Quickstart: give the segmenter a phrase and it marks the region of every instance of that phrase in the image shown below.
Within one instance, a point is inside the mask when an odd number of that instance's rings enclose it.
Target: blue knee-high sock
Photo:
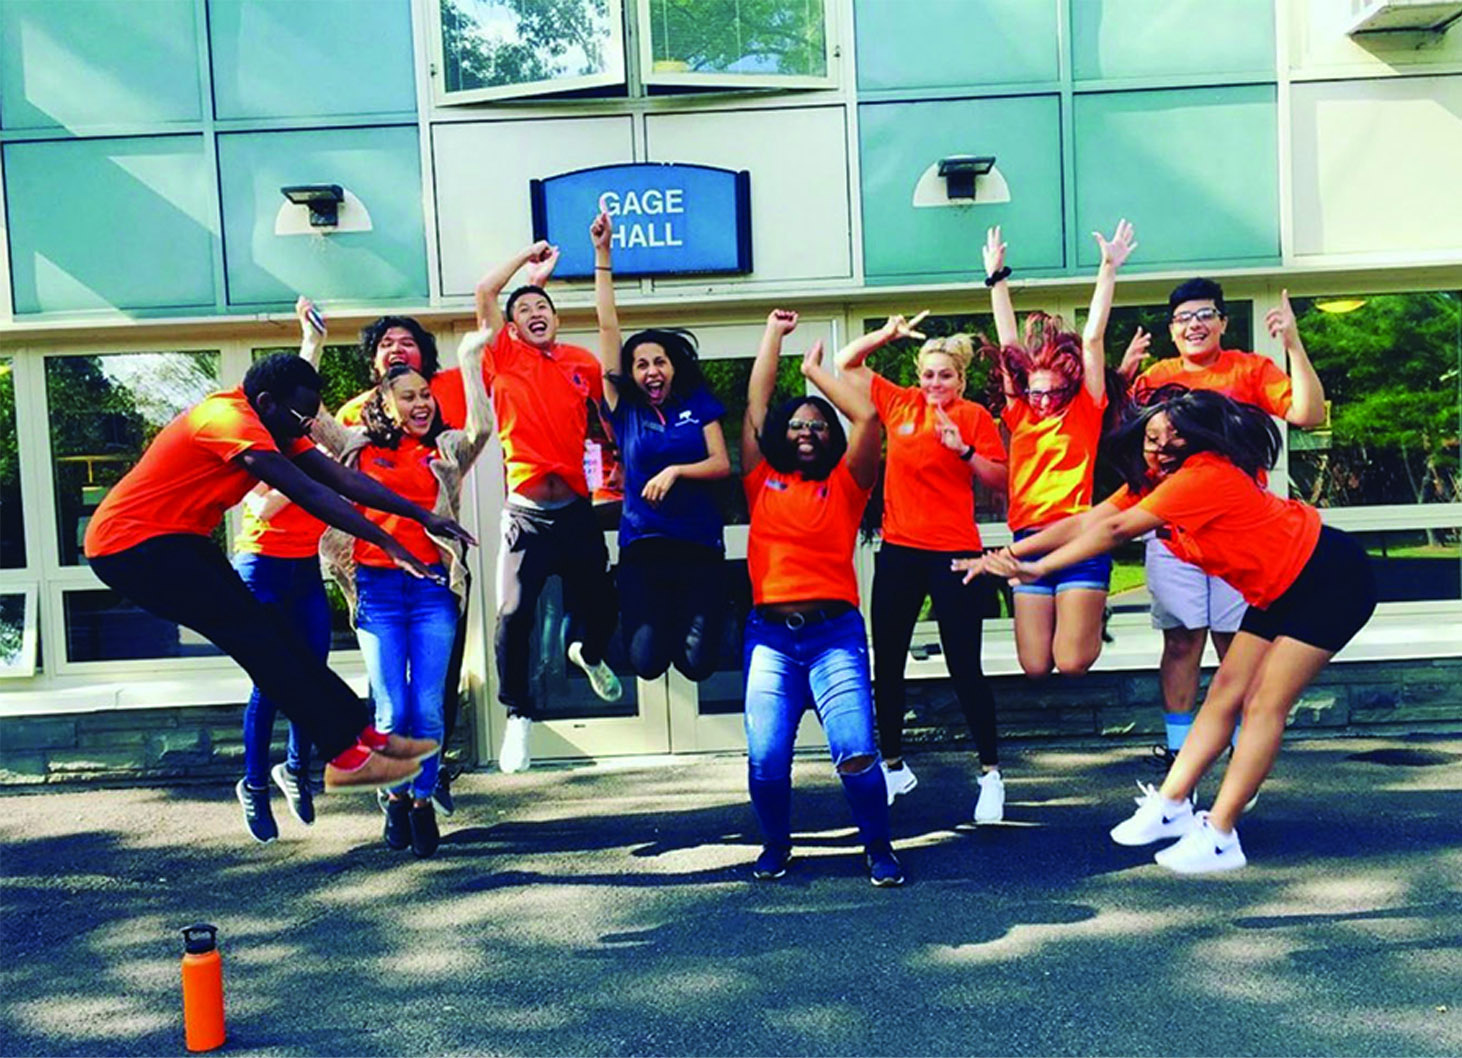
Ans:
[[[1191,713],[1166,713],[1165,720],[1167,748],[1174,753],[1180,750],[1193,724],[1193,717]]]
[[[889,847],[891,843],[887,790],[882,770],[876,763],[857,773],[839,772],[851,811],[866,848],[870,850]]]
[[[790,805],[792,784],[790,776],[779,780],[765,780],[750,776],[748,782],[751,802],[761,830],[764,844],[773,847],[790,848]]]

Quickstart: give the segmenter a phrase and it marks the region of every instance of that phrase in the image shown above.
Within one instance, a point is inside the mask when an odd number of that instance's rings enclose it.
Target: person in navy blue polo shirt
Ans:
[[[717,665],[725,612],[723,521],[708,482],[730,475],[730,463],[720,421],[726,410],[705,384],[691,336],[679,330],[647,330],[634,334],[623,344],[615,305],[610,248],[612,221],[602,212],[590,228],[595,251],[595,285],[601,359],[605,372],[604,403],[620,449],[624,473],[624,502],[619,534],[620,554],[618,578],[622,625],[632,666],[642,679],[658,679],[672,663],[691,680],[705,680]]]

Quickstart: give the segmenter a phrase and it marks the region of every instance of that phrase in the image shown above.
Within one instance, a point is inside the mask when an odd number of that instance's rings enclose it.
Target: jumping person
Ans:
[[[1246,861],[1234,825],[1274,764],[1291,706],[1308,683],[1368,620],[1376,605],[1376,587],[1368,556],[1349,535],[1323,524],[1317,511],[1300,501],[1279,499],[1260,482],[1281,451],[1280,431],[1265,411],[1215,393],[1171,388],[1156,392],[1153,403],[1111,437],[1111,454],[1126,484],[1105,502],[979,561],[986,571],[1030,583],[1161,526],[1170,526],[1172,546],[1208,574],[1225,578],[1249,603],[1242,622],[1214,677],[1192,729],[1160,789],[1142,785],[1136,813],[1110,832],[1119,845],[1146,845],[1169,837],[1181,839],[1155,856],[1157,863],[1182,874],[1242,868]],[[1194,813],[1190,795],[1202,775],[1228,745],[1241,719],[1234,752],[1210,811]]]
[[[83,546],[90,566],[102,582],[157,616],[193,628],[234,658],[327,760],[326,787],[372,786],[403,781],[420,771],[418,759],[436,751],[436,742],[377,732],[358,696],[252,595],[210,537],[227,511],[263,480],[315,517],[382,548],[395,563],[418,577],[432,576],[424,564],[353,507],[351,500],[418,522],[438,536],[474,543],[455,521],[425,510],[319,452],[305,437],[320,409],[320,378],[312,365],[292,354],[275,354],[253,364],[239,387],[210,395],[164,427],[131,470],[111,489],[90,522]]]
[[[1060,320],[1038,312],[1028,316],[1024,341],[1020,339],[1008,283],[1009,273],[998,226],[988,230],[984,259],[1000,345],[981,350],[998,365],[1004,396],[1003,420],[1010,432],[1010,473],[1008,523],[1016,541],[1036,534],[1044,525],[1090,508],[1097,451],[1109,398],[1106,389],[1104,336],[1114,294],[1117,272],[1136,245],[1131,225],[1122,219],[1110,241],[1094,232],[1102,258],[1085,328],[1080,336],[1065,330]],[[1086,673],[1101,652],[1103,618],[1112,569],[1110,555],[1101,555],[1040,582],[1014,587],[1014,621],[1018,659],[1026,675],[1042,679],[1054,669],[1069,675]]]
[[[380,547],[333,530],[325,534],[320,551],[351,607],[373,693],[377,729],[439,742],[443,735],[447,667],[464,609],[467,586],[465,555],[459,540],[429,535],[423,526],[392,514],[368,510],[364,513],[436,575],[425,581],[406,576]],[[445,518],[457,518],[463,479],[486,444],[491,426],[491,410],[482,379],[483,350],[489,335],[478,330],[463,337],[459,350],[466,401],[466,429],[447,428],[425,377],[406,363],[389,367],[372,400],[362,408],[362,426],[347,429],[322,413],[311,432],[338,460]],[[417,857],[433,856],[440,840],[433,802],[441,754],[425,758],[419,776],[388,789],[385,805],[384,841],[392,849],[411,847]]]
[[[640,679],[657,679],[673,663],[689,680],[705,680],[717,666],[726,610],[723,520],[708,482],[729,476],[730,463],[720,420],[726,411],[702,376],[692,338],[679,330],[649,330],[636,333],[623,343],[614,299],[611,253],[612,221],[602,212],[590,228],[595,252],[595,290],[606,408],[619,446],[624,473],[623,511],[619,528],[618,585],[622,608],[621,623],[631,662]]]
[[[798,726],[809,704],[816,711],[863,843],[871,882],[880,887],[902,885],[905,876],[891,846],[886,788],[874,736],[867,640],[859,609],[853,554],[859,523],[878,473],[879,439],[876,409],[851,385],[822,368],[822,343],[817,341],[803,359],[802,374],[830,398],[795,396],[770,410],[782,341],[797,325],[796,313],[776,309],[771,313],[749,379],[741,454],[750,513],[748,564],[754,606],[745,624],[745,718],[750,798],[765,844],[753,867],[753,878],[767,880],[784,876],[791,856],[790,808],[792,755]],[[834,407],[851,421],[851,435],[845,435]]]
[[[999,491],[1006,487],[1006,454],[990,412],[963,396],[974,345],[967,334],[926,340],[917,355],[918,384],[900,388],[864,365],[869,354],[896,338],[925,338],[915,328],[925,312],[910,321],[894,315],[880,329],[853,340],[837,354],[838,369],[860,395],[870,398],[887,435],[881,546],[876,556],[872,595],[874,687],[879,734],[889,800],[914,789],[917,779],[903,758],[903,730],[906,706],[905,665],[914,628],[926,596],[932,598],[942,649],[961,709],[974,737],[982,771],[974,814],[975,823],[993,823],[1003,819],[1004,791],[999,762],[995,701],[981,667],[982,625],[990,601],[987,586],[967,587],[950,569],[951,558],[978,554],[983,545],[975,521],[974,481]]]
[[[590,502],[584,462],[589,417],[604,395],[600,362],[586,349],[556,341],[559,317],[544,287],[559,253],[546,242],[536,242],[501,264],[479,280],[475,292],[478,327],[495,334],[483,365],[506,464],[508,496],[502,515],[503,539],[497,567],[498,616],[494,638],[500,697],[508,717],[498,765],[505,772],[521,771],[531,764],[529,741],[535,708],[529,684],[529,647],[538,600],[548,575],[560,573],[569,625],[567,657],[585,672],[595,693],[603,700],[615,701],[623,694],[619,679],[603,659],[616,622],[617,606],[607,550]],[[531,282],[514,290],[507,299],[506,318],[497,301],[504,287],[523,266],[532,264]]]
[[[1175,383],[1193,390],[1213,390],[1301,427],[1319,425],[1325,418],[1324,390],[1302,343],[1286,291],[1281,293],[1281,305],[1267,313],[1265,323],[1271,338],[1280,340],[1289,358],[1290,376],[1264,355],[1221,348],[1228,316],[1221,286],[1210,279],[1194,278],[1181,283],[1169,294],[1170,334],[1181,356],[1159,361],[1134,380],[1131,397],[1139,405],[1164,385]],[[1159,672],[1165,712],[1166,739],[1163,760],[1168,767],[1190,728],[1205,640],[1211,634],[1218,657],[1223,657],[1241,623],[1245,605],[1242,595],[1220,578],[1205,575],[1190,561],[1183,561],[1160,531],[1146,543],[1146,584],[1152,600],[1152,625],[1162,630],[1164,643]]]

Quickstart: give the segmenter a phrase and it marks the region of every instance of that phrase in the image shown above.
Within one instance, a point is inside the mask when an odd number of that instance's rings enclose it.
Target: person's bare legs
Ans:
[[[1064,675],[1083,675],[1098,658],[1102,647],[1101,633],[1107,595],[1107,591],[1082,588],[1073,588],[1055,593],[1055,627],[1051,647],[1056,667]]]
[[[1190,714],[1196,701],[1202,655],[1208,631],[1207,627],[1194,629],[1178,627],[1163,630],[1164,645],[1160,663],[1159,675],[1163,699],[1165,713]]]
[[[1027,677],[1042,678],[1049,675],[1054,665],[1053,642],[1057,625],[1057,609],[1054,596],[1040,593],[1015,591],[1013,595],[1014,607],[1014,624],[1018,659]]]
[[[1206,770],[1228,745],[1235,725],[1242,714],[1247,693],[1272,645],[1269,641],[1247,633],[1238,633],[1209,685],[1208,692],[1188,735],[1161,787],[1161,796],[1176,801],[1189,797]]]

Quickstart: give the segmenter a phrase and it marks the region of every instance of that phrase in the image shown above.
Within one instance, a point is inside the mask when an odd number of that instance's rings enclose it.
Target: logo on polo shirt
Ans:
[[[682,410],[679,414],[678,419],[683,422],[683,421],[691,419],[693,415],[693,410],[688,408]]]
[[[393,470],[396,464],[392,459],[386,456],[378,455],[372,458],[373,465]]]
[[[914,421],[906,421],[898,426],[897,433],[903,436],[912,435],[915,431],[916,427]]]

